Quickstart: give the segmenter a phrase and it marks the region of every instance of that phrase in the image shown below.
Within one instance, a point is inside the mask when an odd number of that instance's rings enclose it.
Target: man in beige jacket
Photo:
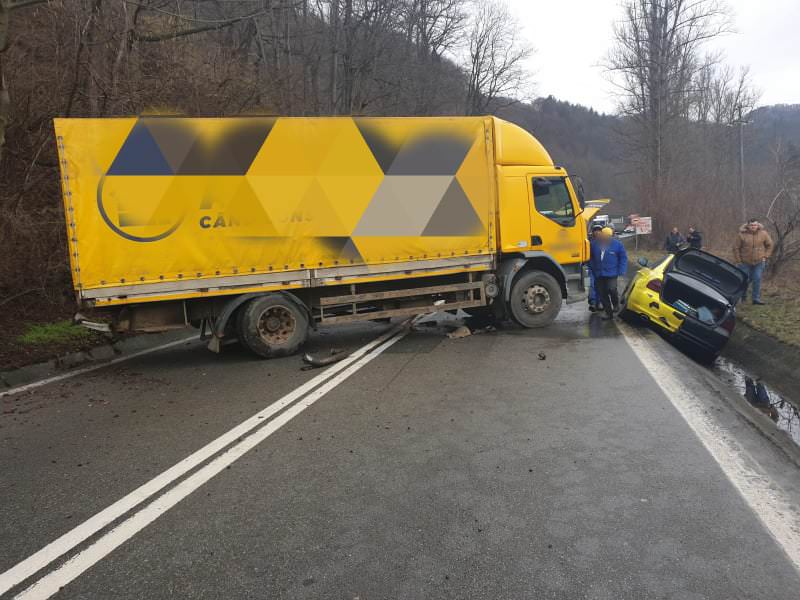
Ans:
[[[756,305],[764,305],[760,298],[761,286],[761,279],[766,263],[773,251],[773,241],[764,226],[754,219],[750,219],[746,224],[742,225],[733,248],[735,260],[739,268],[748,274],[749,283],[752,283],[752,302]]]

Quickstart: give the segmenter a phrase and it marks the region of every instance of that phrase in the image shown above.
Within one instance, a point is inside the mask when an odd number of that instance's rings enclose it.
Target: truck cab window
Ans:
[[[535,208],[538,213],[564,226],[572,226],[575,222],[575,213],[572,201],[564,178],[558,177],[538,177],[533,179],[533,191]]]

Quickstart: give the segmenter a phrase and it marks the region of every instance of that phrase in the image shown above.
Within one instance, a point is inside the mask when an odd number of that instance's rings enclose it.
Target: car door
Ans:
[[[552,176],[530,175],[528,179],[529,189],[531,224],[531,250],[540,250],[549,254],[560,264],[564,265],[581,262],[586,235],[577,218],[580,208],[567,178],[562,176]]]

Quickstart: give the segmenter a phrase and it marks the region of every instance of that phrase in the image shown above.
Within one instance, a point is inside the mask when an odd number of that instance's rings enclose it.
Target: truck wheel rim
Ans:
[[[259,318],[258,327],[258,331],[260,336],[266,343],[276,345],[288,342],[296,328],[296,322],[295,318],[289,310],[281,306],[273,306],[264,311]]]
[[[526,290],[523,300],[524,307],[529,313],[538,314],[544,312],[550,303],[550,295],[547,289],[543,286],[537,284],[530,287]]]

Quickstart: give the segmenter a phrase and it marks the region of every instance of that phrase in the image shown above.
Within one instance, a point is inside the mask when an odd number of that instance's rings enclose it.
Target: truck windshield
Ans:
[[[564,177],[538,177],[533,179],[533,192],[536,211],[542,215],[563,225],[569,225],[574,224],[575,212],[569,192]]]

